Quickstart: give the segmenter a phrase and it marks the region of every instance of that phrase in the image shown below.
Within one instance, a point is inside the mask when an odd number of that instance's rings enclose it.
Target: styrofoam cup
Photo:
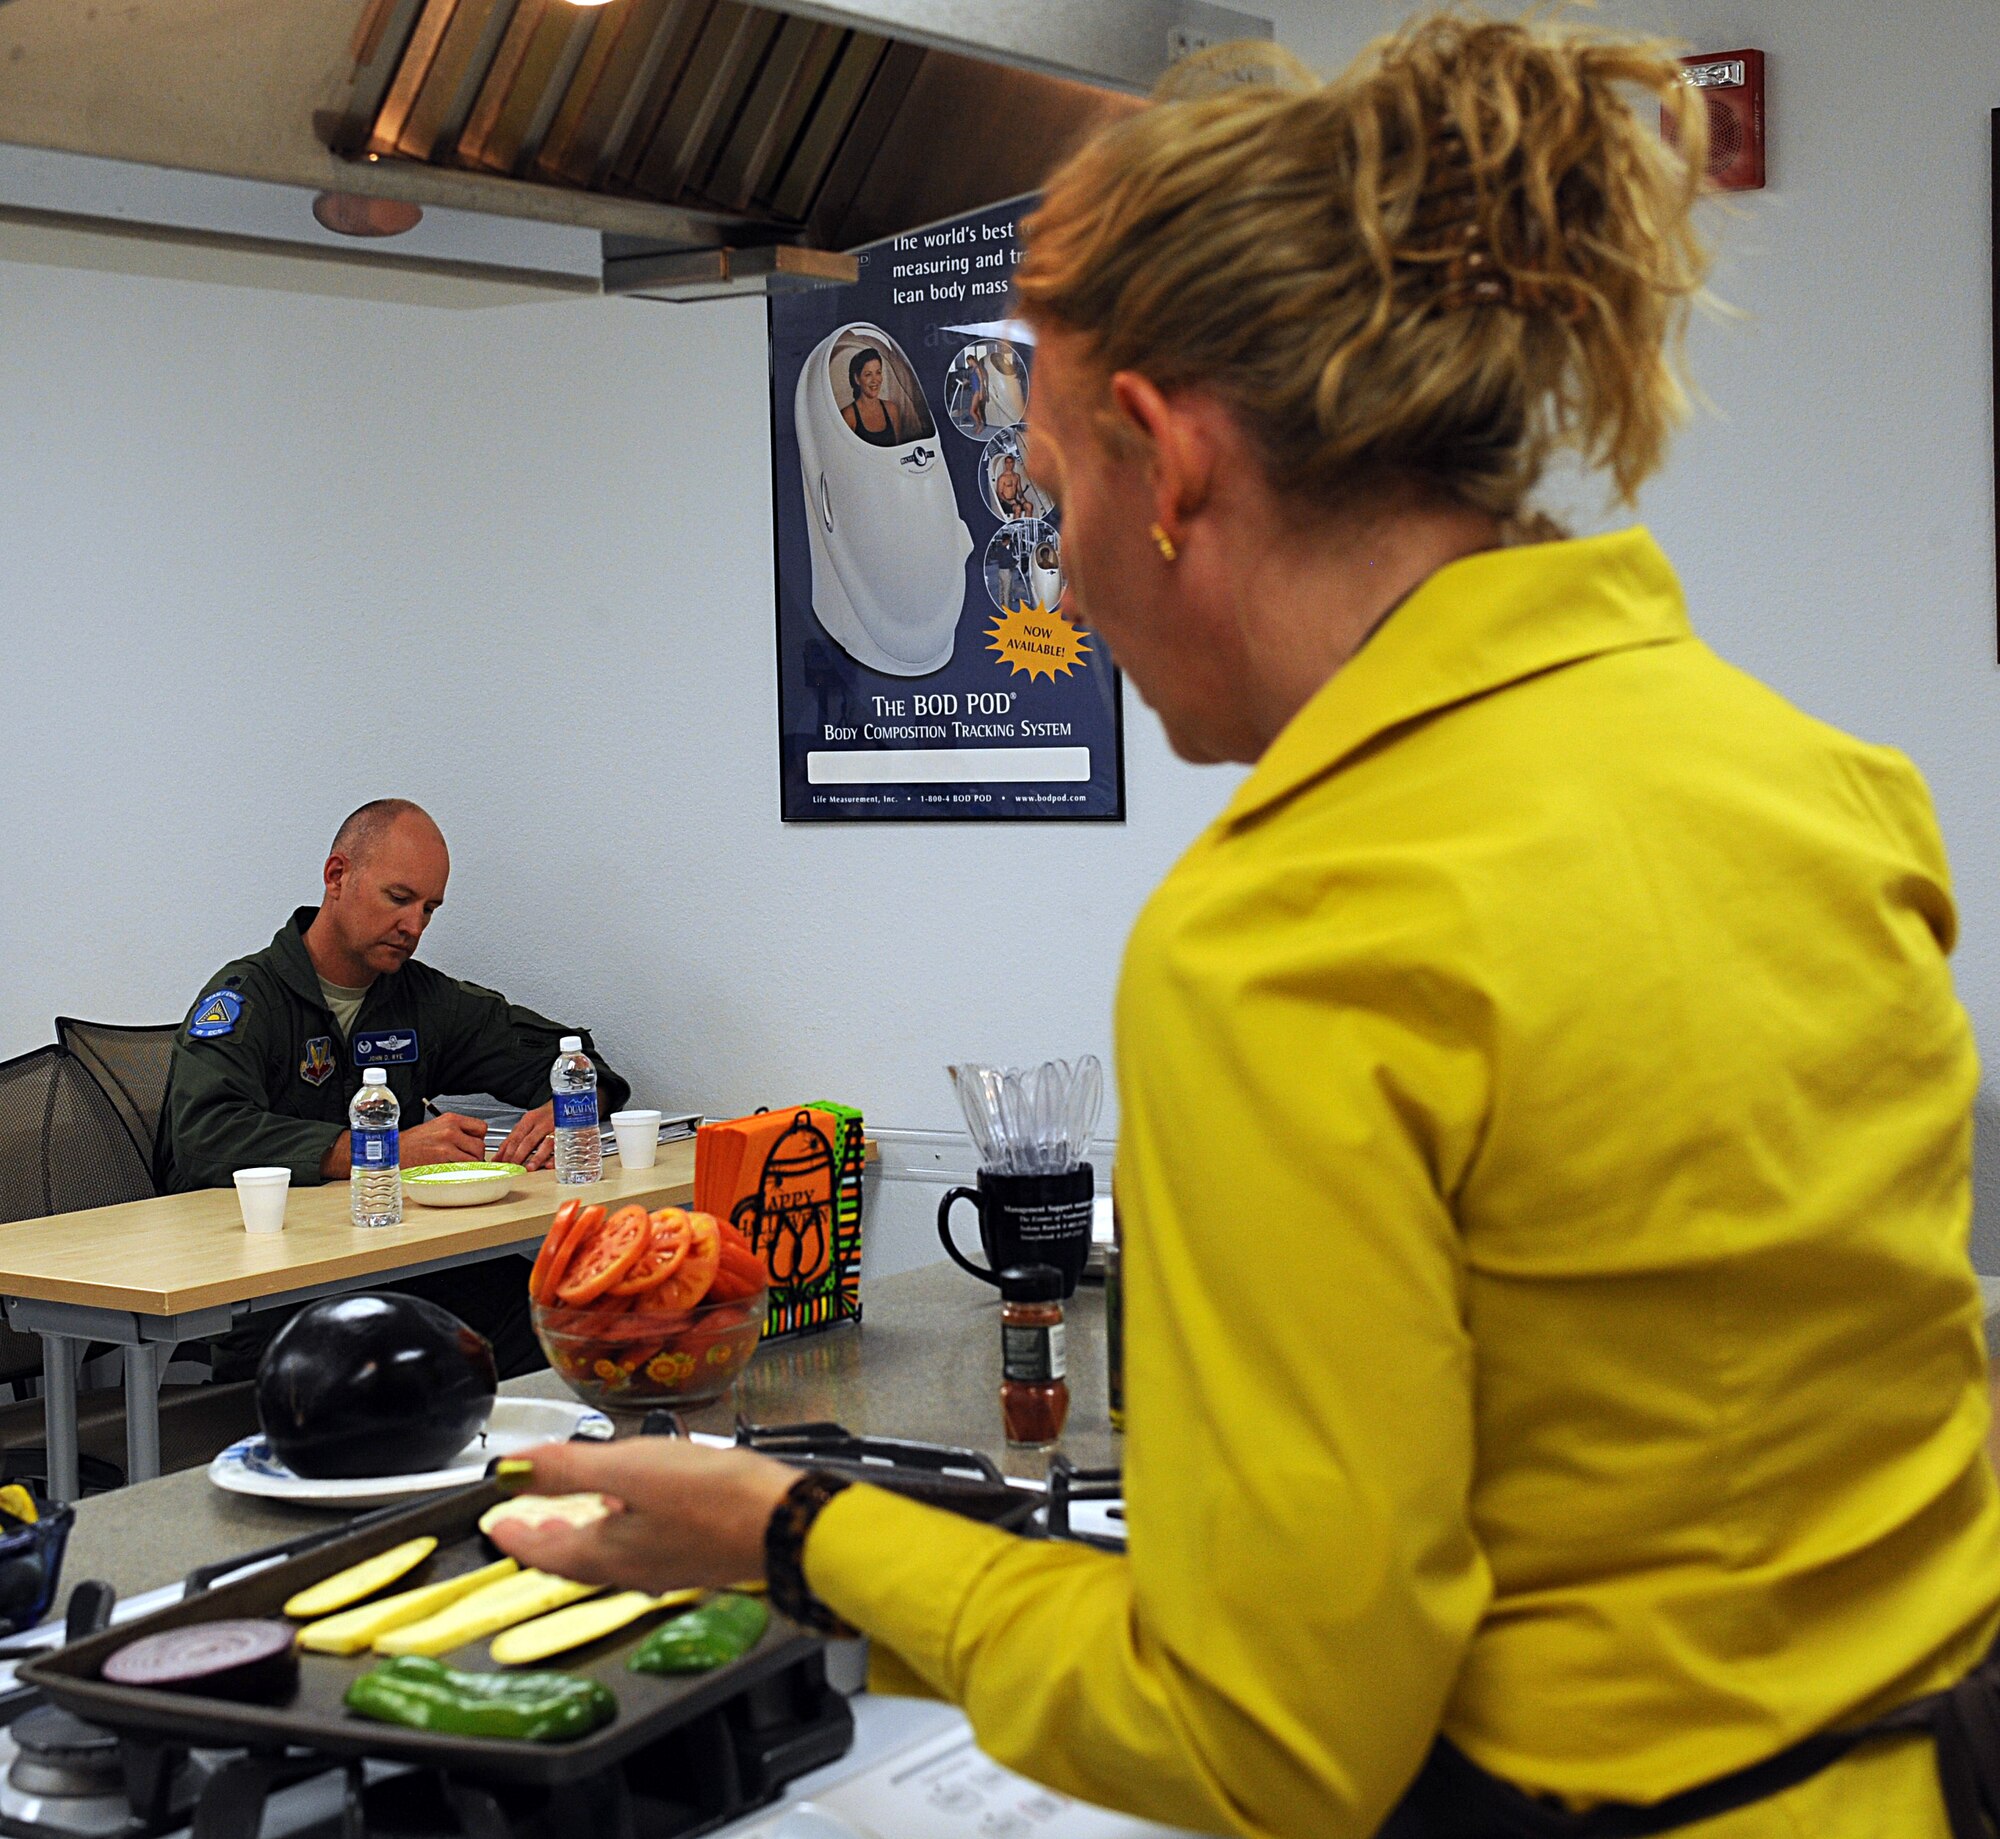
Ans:
[[[645,1169],[653,1166],[657,1157],[658,1135],[663,1113],[654,1109],[613,1112],[610,1120],[617,1143],[621,1166],[628,1169]]]
[[[245,1230],[253,1234],[274,1234],[283,1231],[291,1170],[284,1167],[262,1167],[238,1170],[233,1173]]]

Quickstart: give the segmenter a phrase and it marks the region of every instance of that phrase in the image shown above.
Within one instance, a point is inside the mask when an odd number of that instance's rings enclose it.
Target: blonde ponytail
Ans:
[[[1229,400],[1263,447],[1272,481],[1281,491],[1332,501],[1389,481],[1415,481],[1505,518],[1518,518],[1551,453],[1568,447],[1605,472],[1625,502],[1658,466],[1686,405],[1675,367],[1689,307],[1709,264],[1692,219],[1705,153],[1705,118],[1664,47],[1545,23],[1512,23],[1454,12],[1429,16],[1378,42],[1343,76],[1322,86],[1273,47],[1225,47],[1176,77],[1155,106],[1111,128],[1060,169],[1026,228],[1027,252],[1015,281],[1024,315],[1081,333],[1104,370],[1137,369],[1163,388],[1209,386]],[[1633,96],[1656,98],[1680,127],[1670,146]],[[1253,79],[1198,94],[1218,70]]]

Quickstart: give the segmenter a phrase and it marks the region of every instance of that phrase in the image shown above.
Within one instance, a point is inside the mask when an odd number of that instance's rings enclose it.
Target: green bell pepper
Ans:
[[[450,1667],[435,1658],[410,1655],[388,1659],[354,1681],[345,1694],[345,1706],[362,1716],[427,1731],[471,1737],[547,1741],[579,1738],[616,1716],[616,1698],[603,1683],[562,1673],[471,1674]]]
[[[726,1591],[658,1627],[629,1658],[628,1667],[635,1672],[676,1673],[707,1671],[738,1659],[755,1647],[768,1626],[769,1612],[763,1600]]]

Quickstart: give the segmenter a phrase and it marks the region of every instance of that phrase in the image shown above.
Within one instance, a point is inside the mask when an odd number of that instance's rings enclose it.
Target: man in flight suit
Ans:
[[[155,1148],[156,1175],[163,1193],[229,1184],[234,1169],[286,1165],[298,1185],[345,1180],[350,1171],[347,1107],[366,1067],[382,1067],[401,1108],[401,1165],[484,1158],[485,1127],[475,1118],[449,1113],[424,1121],[424,1100],[442,1093],[484,1093],[528,1108],[498,1157],[540,1168],[552,1160],[554,1139],[548,1075],[563,1034],[580,1033],[598,1068],[600,1117],[626,1104],[630,1088],[594,1051],[587,1031],[555,1022],[413,960],[424,931],[443,898],[450,865],[443,837],[430,817],[410,801],[389,798],[364,805],[341,824],[323,868],[323,905],[299,909],[264,950],[230,963],[209,980],[176,1039]],[[436,1301],[489,1336],[503,1376],[543,1365],[527,1316],[524,1261],[505,1257],[401,1282],[394,1287]],[[217,1367],[219,1377],[252,1362],[268,1331],[226,1336]]]

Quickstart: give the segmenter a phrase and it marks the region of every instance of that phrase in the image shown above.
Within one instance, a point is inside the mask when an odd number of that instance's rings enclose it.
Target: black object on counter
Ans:
[[[257,1406],[261,1425],[275,1455],[296,1474],[316,1479],[421,1473],[442,1467],[485,1427],[497,1393],[497,1374],[492,1350],[485,1338],[444,1309],[416,1297],[394,1293],[341,1296],[307,1306],[283,1327],[264,1352],[257,1374]]]
[[[37,1499],[37,1520],[25,1520],[0,1512],[0,1634],[15,1634],[39,1624],[48,1613],[59,1586],[67,1540],[74,1523],[74,1508]]]
[[[938,1226],[941,1243],[954,1261],[981,1281],[997,1285],[1004,1268],[1046,1264],[1060,1272],[1062,1298],[1073,1294],[1088,1261],[1092,1243],[1095,1182],[1090,1163],[1056,1175],[1012,1175],[981,1169],[976,1189],[953,1187],[939,1205]],[[981,1244],[991,1268],[972,1263],[953,1241],[950,1224],[952,1207],[961,1199],[972,1202],[978,1214]]]

